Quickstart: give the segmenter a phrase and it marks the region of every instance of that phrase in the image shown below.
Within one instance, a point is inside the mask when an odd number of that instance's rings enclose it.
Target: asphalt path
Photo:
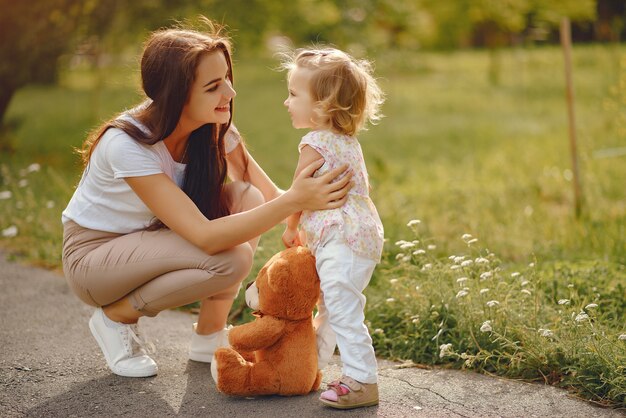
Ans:
[[[79,301],[70,291],[63,278],[58,273],[10,262],[0,253],[0,417],[79,417],[96,416],[167,417],[171,416],[238,417],[402,417],[626,417],[623,412],[601,408],[571,396],[565,391],[554,387],[490,377],[471,372],[437,369],[404,368],[398,363],[380,360],[380,406],[338,412],[317,402],[318,393],[296,397],[281,397],[277,396],[246,398],[227,397],[217,392],[210,374],[210,365],[189,361],[186,356],[194,315],[175,311],[162,312],[155,318],[141,318],[140,325],[157,347],[154,357],[159,366],[158,376],[150,378],[123,378],[110,373],[86,323],[93,310]],[[341,375],[337,358],[324,372],[324,383]]]

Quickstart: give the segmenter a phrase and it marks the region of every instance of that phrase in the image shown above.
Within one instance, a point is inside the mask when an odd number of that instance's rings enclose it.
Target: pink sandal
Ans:
[[[378,387],[376,383],[372,384],[361,383],[347,376],[344,376],[340,379],[332,382],[328,384],[328,389],[322,393],[319,399],[322,403],[333,408],[340,409],[349,409],[377,405],[379,402]]]

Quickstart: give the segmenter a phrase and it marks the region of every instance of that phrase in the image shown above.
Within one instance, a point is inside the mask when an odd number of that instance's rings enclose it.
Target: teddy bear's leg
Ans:
[[[319,370],[318,370],[316,378],[312,386],[311,392],[316,391],[319,389],[322,379],[322,372]]]
[[[247,361],[231,348],[220,348],[215,352],[211,362],[211,374],[219,391],[223,391],[220,388],[220,379],[225,373],[230,374],[234,371],[239,369],[243,364],[244,366]]]
[[[218,361],[215,354],[214,354],[211,361],[211,374],[214,381],[217,385],[219,375],[218,368]],[[250,362],[255,362],[256,360],[254,352],[240,352],[242,353],[237,352],[245,361]],[[230,349],[234,352],[235,350]]]
[[[260,363],[254,363],[248,362],[237,352],[229,348],[216,350],[211,367],[212,376],[216,383],[217,389],[225,394],[242,396],[251,395],[275,394],[279,392],[280,385],[278,377],[269,363],[264,362]]]

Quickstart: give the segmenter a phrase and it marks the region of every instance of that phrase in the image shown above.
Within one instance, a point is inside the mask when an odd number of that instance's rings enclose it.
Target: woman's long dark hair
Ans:
[[[233,82],[231,54],[229,39],[220,35],[220,30],[206,18],[205,22],[210,28],[210,33],[206,34],[193,30],[177,29],[164,29],[154,32],[145,45],[141,63],[142,86],[147,98],[143,105],[137,106],[130,115],[146,127],[146,132],[128,119],[117,117],[105,123],[91,134],[84,143],[80,152],[86,169],[94,149],[108,128],[119,128],[139,142],[152,145],[168,137],[174,130],[177,125],[188,97],[189,90],[194,81],[197,67],[201,59],[207,54],[217,51],[224,53],[229,69],[228,78]],[[209,220],[229,215],[229,205],[223,192],[223,188],[227,173],[224,138],[232,120],[233,104],[231,100],[231,120],[225,125],[206,124],[192,132],[188,140],[187,161],[183,190]],[[162,223],[157,220],[150,229],[163,227]]]

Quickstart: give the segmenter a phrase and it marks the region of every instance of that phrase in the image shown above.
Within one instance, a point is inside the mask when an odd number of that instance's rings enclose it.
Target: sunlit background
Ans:
[[[285,74],[277,71],[276,49],[329,43],[373,62],[387,98],[382,122],[360,135],[372,185],[372,197],[383,219],[387,240],[384,257],[369,289],[368,316],[378,355],[427,363],[442,363],[574,387],[582,395],[610,405],[624,404],[626,341],[626,47],[626,6],[623,0],[293,0],[289,1],[147,0],[0,0],[0,244],[11,257],[58,270],[62,230],[59,217],[82,171],[74,151],[92,128],[142,100],[137,70],[142,44],[149,31],[188,19],[201,30],[197,17],[201,14],[225,24],[234,44],[236,102],[234,120],[255,157],[279,186],[288,188],[297,159],[297,145],[304,132],[294,130],[282,104],[286,94]],[[571,22],[574,121],[578,166],[572,164],[561,24]],[[281,226],[264,235],[253,273],[280,247]],[[577,214],[574,187],[579,173],[581,212]],[[591,350],[614,359],[592,361],[583,355]],[[233,319],[241,320],[242,302],[235,303]]]

